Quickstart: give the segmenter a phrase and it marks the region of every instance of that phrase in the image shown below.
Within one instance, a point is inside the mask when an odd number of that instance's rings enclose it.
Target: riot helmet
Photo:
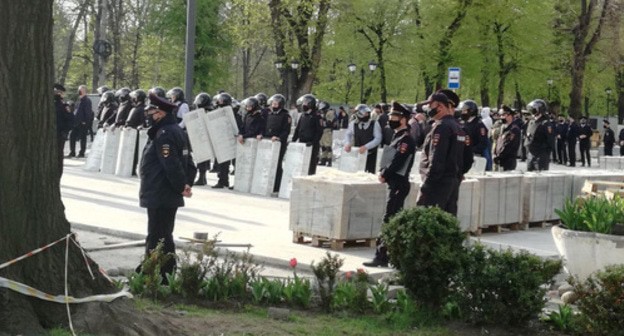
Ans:
[[[284,108],[286,103],[286,99],[283,95],[279,94],[275,94],[268,100],[268,104],[271,109],[276,112],[279,111]],[[278,106],[273,106],[276,105]]]
[[[466,100],[459,103],[458,110],[461,111],[461,118],[464,120],[468,120],[473,117],[476,117],[478,114],[478,110],[479,110],[478,106],[475,101],[471,100]]]
[[[111,90],[104,92],[100,100],[100,104],[104,104],[109,105],[114,102],[115,102],[115,93]]]
[[[239,101],[235,99],[232,99],[231,106],[233,110],[235,113],[239,113],[239,112],[241,105]]]
[[[318,110],[322,112],[324,115],[328,110],[329,112],[330,106],[331,108],[330,104],[324,101],[320,101],[319,103],[318,101]]]
[[[256,94],[255,97],[258,101],[259,102],[259,106],[263,108],[267,106],[267,103],[268,97],[265,93],[259,92],[261,93]]]
[[[100,86],[96,91],[100,97],[102,97],[104,93],[110,90],[110,88],[104,85],[105,86]]]
[[[233,99],[231,95],[225,92],[218,94],[216,98],[216,105],[219,107],[230,106],[232,105],[232,101]]]
[[[135,106],[142,104],[144,104],[147,98],[146,92],[140,89],[138,89],[131,92],[130,95],[132,102]]]
[[[118,90],[117,90],[115,94],[115,98],[121,103],[123,103],[130,100],[130,92],[131,92],[129,88],[122,88]]]
[[[166,98],[166,94],[164,89],[161,87],[157,87],[159,86],[151,88],[148,92],[148,95],[152,93],[161,98]]]
[[[166,96],[170,101],[176,103],[174,102],[184,101],[184,94],[183,90],[179,87],[175,87],[171,89],[166,93]]]
[[[307,113],[311,112],[316,111],[317,105],[317,99],[311,94],[306,94],[302,96],[301,97],[301,108],[303,112]]]
[[[370,119],[371,109],[365,104],[359,104],[354,108],[355,114],[356,116],[359,121],[366,122]]]
[[[207,110],[213,109],[212,108],[212,97],[208,94],[204,92],[202,92],[197,95],[194,100],[194,105],[198,108],[203,108]]]
[[[244,104],[246,112],[252,113],[255,111],[260,109],[260,100],[255,97],[247,97],[249,98],[245,99],[245,104]]]
[[[527,104],[527,110],[530,114],[535,116],[539,114],[543,115],[547,115],[548,113],[548,107],[545,101],[541,99],[536,99]]]

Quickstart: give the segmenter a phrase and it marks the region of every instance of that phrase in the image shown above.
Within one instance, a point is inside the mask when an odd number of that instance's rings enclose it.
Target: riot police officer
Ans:
[[[215,162],[217,172],[218,180],[217,184],[212,186],[213,189],[217,189],[230,188],[229,181],[229,168],[231,161],[229,160],[225,162]],[[232,106],[233,102],[233,98],[228,93],[224,92],[217,95],[216,104],[219,108],[228,106]],[[234,116],[236,121],[239,133],[242,127],[242,120],[241,116],[237,113],[233,111]]]
[[[185,114],[189,112],[189,108],[188,104],[185,99],[183,90],[179,87],[175,87],[166,92],[166,96],[171,102],[177,106],[175,113],[178,121],[179,126],[183,129],[185,129],[183,118]]]
[[[322,120],[317,110],[317,100],[312,94],[306,94],[301,97],[301,109],[303,113],[299,118],[298,122],[293,135],[292,142],[300,142],[312,147],[311,161],[309,166],[308,175],[315,175],[317,166],[320,146],[320,140],[323,130]]]
[[[266,126],[266,120],[262,114],[261,107],[258,100],[254,97],[250,97],[246,99],[245,107],[246,112],[242,127],[241,128],[238,135],[238,142],[242,144],[244,143],[244,139],[251,138],[256,138],[257,140],[261,140],[265,130]]]
[[[612,156],[613,154],[613,149],[615,142],[615,136],[614,131],[610,128],[610,124],[608,120],[605,119],[604,121],[603,119],[604,127],[603,141],[604,145],[604,155],[607,156]]]
[[[164,244],[163,253],[175,253],[175,246],[172,234],[174,229],[176,212],[179,207],[184,206],[183,197],[190,197],[192,193],[191,188],[195,173],[195,169],[189,149],[189,143],[185,133],[178,125],[174,113],[175,105],[153,94],[149,94],[150,104],[147,110],[149,115],[153,120],[153,125],[148,132],[149,139],[143,151],[140,170],[140,206],[147,208],[148,220],[148,231],[146,239],[146,255],[155,248],[161,239]],[[174,273],[175,265],[175,258],[171,258],[168,262],[161,266],[162,279],[166,282],[166,274]]]
[[[516,112],[509,108],[508,108],[499,112],[500,118],[500,122],[502,122],[501,133],[497,140],[495,151],[495,155],[493,160],[495,164],[499,165],[504,171],[510,171],[515,169],[517,164],[517,155],[521,140],[521,130],[516,119],[514,117]]]
[[[355,113],[356,119],[349,123],[344,139],[344,148],[346,152],[350,152],[352,147],[355,146],[360,154],[367,153],[367,157],[365,171],[374,174],[376,169],[377,155],[377,150],[383,139],[382,128],[379,120],[371,120],[371,110],[366,104],[360,104],[355,107]]]
[[[408,121],[410,117],[410,110],[405,106],[393,101],[392,109],[389,115],[388,125],[393,129],[395,133],[390,144],[384,148],[381,165],[379,179],[380,183],[386,183],[388,192],[386,210],[383,219],[383,223],[387,223],[391,217],[400,211],[403,207],[405,199],[409,193],[410,189],[409,175],[414,162],[415,148],[415,142],[409,132]],[[369,267],[388,267],[388,261],[387,249],[382,239],[377,238],[377,247],[374,259],[369,262],[364,262],[363,265]]]
[[[100,114],[98,117],[99,121],[98,128],[104,128],[102,127],[113,125],[116,119],[116,115],[118,106],[116,100],[114,91],[106,91],[102,96],[100,100],[100,104],[102,104],[102,109]]]
[[[151,95],[152,93],[161,98],[166,99],[166,93],[164,89],[164,88],[157,86],[155,87],[154,87],[149,90],[148,91],[148,95]]]
[[[287,147],[288,136],[289,136],[291,129],[292,119],[289,112],[285,109],[286,99],[282,94],[274,94],[268,101],[270,111],[267,116],[265,132],[264,137],[269,138],[273,141],[280,141],[281,145],[278,160],[275,183],[274,184],[273,192],[279,192],[283,172],[282,163]]]
[[[488,149],[488,129],[482,121],[479,115],[479,109],[477,104],[472,100],[465,100],[459,104],[458,108],[461,112],[461,117],[465,129],[470,138],[470,144],[474,154],[486,158],[486,152]]]
[[[333,152],[332,153],[333,137],[333,131],[336,127],[337,121],[336,117],[334,113],[330,108],[329,102],[320,101],[318,105],[318,109],[321,116],[322,123],[323,127],[323,132],[320,141],[320,146],[321,150],[320,155],[320,160],[319,165],[325,165],[331,168],[332,164]]]
[[[116,114],[114,125],[116,127],[124,126],[132,108],[132,103],[130,97],[130,89],[126,88],[121,88],[115,93],[115,97],[119,104]]]
[[[212,97],[206,93],[202,92],[197,95],[194,100],[193,105],[197,108],[203,108],[207,112],[213,109],[212,102]],[[197,181],[195,181],[194,185],[199,185],[199,186],[207,184],[206,177],[206,173],[210,168],[210,164],[212,163],[208,160],[197,164],[198,171],[199,175]]]
[[[125,126],[133,128],[146,127],[145,108],[146,101],[147,97],[145,91],[138,89],[130,92],[130,100],[133,107],[129,114]]]
[[[591,126],[587,123],[587,119],[584,115],[580,119],[579,142],[579,146],[581,157],[581,163],[584,168],[587,161],[587,167],[591,167],[590,146],[591,148],[591,137],[593,133]]]
[[[260,110],[262,114],[265,119],[270,111],[270,109],[268,105],[268,99],[269,99],[268,95],[262,92],[258,93],[254,96],[254,97],[258,100],[260,108]]]
[[[555,137],[553,128],[547,114],[548,108],[547,103],[539,98],[530,102],[527,106],[527,111],[532,114],[533,118],[529,123],[527,127],[527,147],[531,157],[527,165],[527,171],[541,171],[549,169],[550,157],[551,153],[555,148]]]

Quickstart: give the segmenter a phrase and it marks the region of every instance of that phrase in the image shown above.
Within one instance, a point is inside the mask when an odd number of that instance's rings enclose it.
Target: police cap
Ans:
[[[411,115],[411,111],[410,110],[405,104],[401,104],[396,101],[392,101],[392,108],[389,114],[390,116],[392,115],[396,115],[404,117],[409,119]]]
[[[177,106],[169,102],[169,101],[158,96],[154,93],[153,92],[149,94],[149,104],[147,108],[148,112],[152,110],[161,110],[167,113],[171,113]]]

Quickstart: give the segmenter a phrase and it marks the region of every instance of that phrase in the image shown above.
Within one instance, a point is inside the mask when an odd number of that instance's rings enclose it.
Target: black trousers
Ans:
[[[75,126],[71,132],[70,137],[70,154],[75,154],[76,142],[80,140],[80,150],[79,155],[84,156],[86,149],[87,136],[88,130],[87,125],[78,124],[80,125]]]
[[[178,208],[147,208],[148,220],[148,233],[146,239],[146,254],[148,255],[152,250],[156,248],[157,244],[162,240],[164,245],[163,248],[163,253],[175,253],[175,246],[173,238],[173,233],[175,222],[175,218]],[[174,272],[176,263],[175,258],[171,257],[166,264],[161,266],[161,274],[165,280],[166,278],[166,274],[170,274]]]
[[[229,187],[229,171],[230,161],[227,161],[222,163],[220,162],[215,162],[216,167],[217,165],[217,170],[218,184],[220,184],[224,186]]]
[[[612,144],[610,145],[605,145],[604,148],[604,155],[607,156],[613,156],[613,149],[614,145]]]
[[[376,169],[377,157],[377,147],[376,147],[371,150],[368,151],[365,169],[365,171],[370,173],[375,174]]]
[[[421,190],[419,197],[417,201],[417,205],[422,206],[436,206],[445,211],[455,216],[456,216],[458,207],[457,205],[460,181],[459,178],[454,178],[448,177],[436,182],[434,186],[431,186],[436,190]]]
[[[320,148],[320,144],[315,142],[312,146],[311,160],[308,172],[308,175],[315,175],[318,163],[319,154]]]
[[[568,141],[567,145],[568,147],[568,154],[569,158],[570,166],[574,167],[576,164],[576,141]]]
[[[387,185],[387,198],[386,211],[383,218],[383,223],[387,223],[390,219],[393,216],[403,209],[404,202],[410,191],[410,184],[408,178],[404,178],[400,179],[391,179],[386,181]],[[376,243],[377,247],[376,248],[375,259],[384,262],[388,262],[387,248],[382,239],[378,236]]]
[[[535,154],[531,154],[531,157],[527,164],[527,170],[530,171],[544,171],[549,170],[550,156],[550,151],[545,151],[547,152]]]
[[[64,157],[64,150],[66,139],[66,135],[64,134],[57,134],[57,144],[58,148],[57,157],[57,161],[59,173],[59,179],[60,179],[63,173]]]
[[[581,141],[579,144],[580,149],[581,161],[582,165],[585,165],[587,162],[587,167],[591,167],[590,149],[590,145],[589,141],[585,142],[586,141]]]
[[[283,173],[282,163],[287,147],[287,142],[281,142],[280,150],[279,152],[278,161],[275,180],[274,183],[273,192],[279,192],[280,187],[281,185],[281,181]]]
[[[620,146],[620,156],[624,156],[624,146]]]
[[[566,143],[564,139],[557,139],[557,146],[556,144],[557,150],[557,159],[560,164],[566,164],[568,160],[567,149]]]

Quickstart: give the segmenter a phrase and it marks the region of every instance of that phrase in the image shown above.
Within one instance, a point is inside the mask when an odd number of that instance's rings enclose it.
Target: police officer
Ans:
[[[603,120],[604,124],[604,132],[603,136],[604,150],[604,155],[607,156],[612,156],[613,154],[613,149],[615,142],[615,136],[614,131],[610,128],[610,124],[608,120],[604,119],[606,120]]]
[[[113,91],[110,90],[105,92],[102,96],[100,100],[100,104],[102,104],[102,109],[98,118],[99,119],[98,128],[108,127],[115,123],[118,105]]]
[[[282,94],[274,94],[268,101],[270,110],[267,116],[265,132],[264,137],[281,143],[273,192],[279,192],[283,172],[282,163],[287,147],[288,137],[291,131],[292,119],[289,112],[285,109],[286,99]]]
[[[333,130],[335,129],[337,121],[333,110],[330,110],[330,105],[326,102],[320,101],[318,105],[318,109],[321,116],[322,123],[323,127],[322,135],[320,141],[320,146],[321,150],[320,155],[320,165],[332,166],[332,161]]]
[[[179,87],[175,87],[166,92],[166,96],[171,102],[177,106],[177,108],[175,112],[179,125],[182,129],[185,129],[183,118],[185,114],[189,112],[189,108],[188,104],[185,99],[183,90]]]
[[[566,122],[564,116],[559,116],[557,125],[555,127],[556,141],[557,155],[557,159],[559,164],[566,164],[568,160],[566,140],[566,137],[568,130],[569,125]]]
[[[71,133],[70,140],[70,152],[69,157],[75,157],[75,152],[76,142],[80,140],[80,151],[77,157],[84,159],[85,155],[88,130],[92,125],[94,116],[91,101],[87,95],[87,87],[84,85],[80,85],[78,93],[80,97],[77,108],[74,114],[74,127]]]
[[[367,153],[367,157],[365,171],[371,173],[375,174],[377,158],[377,150],[383,139],[382,130],[381,126],[378,120],[371,120],[371,110],[366,104],[360,104],[355,107],[356,119],[350,122],[344,137],[344,149],[347,153],[351,151],[352,146],[355,146],[360,154]]]
[[[217,172],[218,180],[217,184],[212,186],[213,189],[219,189],[228,188],[232,189],[229,184],[229,167],[231,162],[229,160],[225,162],[215,162]],[[216,103],[217,107],[221,108],[228,106],[232,106],[233,102],[233,98],[228,93],[224,92],[217,95]],[[239,133],[242,127],[242,120],[241,116],[237,113],[233,111],[234,116],[236,121]]]
[[[566,140],[568,149],[569,167],[575,167],[576,163],[576,146],[580,132],[580,126],[576,122],[574,118],[570,116],[569,119],[568,129],[566,135]]]
[[[579,146],[581,157],[581,163],[584,168],[586,161],[588,167],[591,167],[591,159],[589,151],[590,151],[591,144],[590,140],[593,133],[591,127],[587,123],[587,119],[584,115],[580,119],[579,142]]]
[[[130,97],[130,89],[126,88],[120,88],[115,94],[116,99],[119,103],[119,107],[118,107],[114,124],[115,127],[123,127],[126,123],[128,117],[132,108],[132,103]]]
[[[405,199],[409,193],[410,189],[409,177],[414,160],[415,150],[415,142],[409,133],[408,121],[410,117],[410,110],[405,106],[397,102],[393,102],[391,111],[389,115],[388,125],[395,131],[394,135],[390,144],[384,148],[379,178],[380,183],[386,183],[388,192],[386,210],[382,222],[387,223],[391,217],[400,211],[403,207]],[[374,259],[369,262],[364,262],[363,265],[369,267],[388,267],[388,261],[387,249],[383,241],[379,237],[377,240],[377,247]]]
[[[74,116],[72,112],[68,107],[64,100],[65,88],[60,84],[54,84],[53,88],[54,90],[54,102],[56,115],[57,133],[58,162],[59,172],[59,177],[62,176],[63,171],[64,149],[68,134],[72,129],[74,122]]]
[[[508,108],[506,109],[502,109],[499,113],[500,116],[499,120],[502,124],[501,129],[501,135],[498,137],[495,150],[494,163],[500,166],[505,172],[516,169],[518,148],[520,147],[521,135],[521,130],[516,119],[514,117],[515,113],[512,109]]]
[[[238,135],[238,143],[243,144],[245,139],[252,138],[256,138],[257,140],[261,140],[266,128],[266,120],[262,114],[262,110],[258,100],[254,97],[250,97],[246,99],[245,110],[246,112],[243,124]]]
[[[152,93],[161,98],[167,99],[165,90],[161,87],[157,86],[148,90],[148,95],[151,95]]]
[[[212,98],[208,93],[202,92],[197,95],[194,100],[193,104],[197,109],[202,108],[207,112],[213,110],[212,102]],[[206,177],[206,173],[210,168],[210,160],[208,160],[197,164],[199,175],[197,181],[193,184],[199,186],[207,184]]]
[[[155,248],[161,239],[164,243],[163,253],[175,253],[175,246],[172,234],[174,229],[176,212],[179,207],[184,206],[183,197],[190,197],[192,193],[191,188],[195,172],[195,168],[190,154],[188,140],[185,133],[177,124],[177,120],[173,112],[177,106],[153,94],[149,94],[150,103],[147,109],[148,116],[153,120],[152,126],[148,132],[149,139],[143,151],[140,170],[140,206],[147,208],[148,224],[146,243],[146,255]],[[167,281],[166,274],[173,274],[175,267],[175,258],[171,258],[168,262],[161,266],[161,273],[163,281]]]
[[[468,139],[466,132],[454,117],[453,103],[460,99],[453,93],[450,99],[445,93],[437,92],[431,96],[427,102],[429,106],[428,115],[434,122],[431,131],[427,134],[423,146],[423,151],[419,169],[422,181],[417,205],[424,206],[437,206],[443,210],[455,216],[457,215],[457,204],[460,184],[466,171],[470,168],[473,150]]]
[[[306,94],[300,97],[302,114],[299,118],[293,136],[292,141],[295,142],[306,143],[306,145],[312,147],[311,161],[309,166],[308,175],[315,175],[318,161],[320,145],[320,139],[322,135],[323,129],[322,121],[320,115],[317,111],[317,100],[312,94]]]
[[[125,126],[133,128],[146,127],[145,119],[145,106],[147,97],[145,91],[138,89],[130,92],[130,100],[133,107],[130,112],[127,118]]]
[[[470,144],[474,154],[486,158],[486,152],[488,149],[488,130],[484,123],[481,120],[479,116],[479,109],[477,104],[472,100],[465,100],[459,104],[458,108],[461,112],[461,117],[465,129],[470,138]]]
[[[554,149],[555,145],[555,137],[553,128],[547,114],[548,108],[546,102],[540,99],[537,99],[530,102],[527,106],[527,110],[534,117],[530,121],[527,127],[527,147],[531,157],[527,165],[527,171],[541,171],[549,169],[550,157],[551,153]]]
[[[261,93],[257,93],[254,97],[258,100],[260,108],[262,114],[265,119],[270,111],[270,109],[268,105],[268,100],[269,98],[267,94],[260,92]]]

